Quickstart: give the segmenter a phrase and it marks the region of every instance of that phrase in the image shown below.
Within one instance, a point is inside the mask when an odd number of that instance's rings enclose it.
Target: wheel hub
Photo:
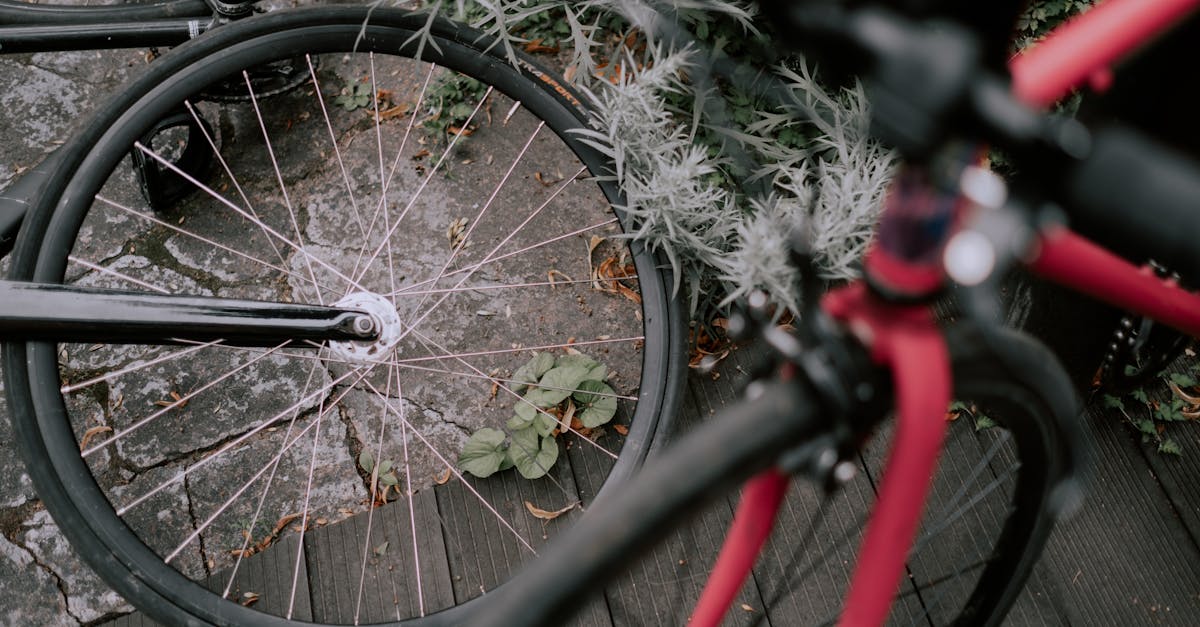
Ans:
[[[337,307],[361,310],[369,315],[378,331],[378,337],[372,341],[357,341],[331,342],[329,346],[331,355],[336,358],[348,361],[366,363],[380,362],[392,354],[403,335],[401,321],[398,313],[390,301],[381,295],[367,292],[356,292],[346,296],[333,305]]]

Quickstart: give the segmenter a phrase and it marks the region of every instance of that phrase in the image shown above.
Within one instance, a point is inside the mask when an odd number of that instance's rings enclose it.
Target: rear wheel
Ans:
[[[502,584],[559,530],[584,517],[604,484],[637,468],[677,401],[682,335],[666,281],[654,256],[628,240],[609,161],[579,139],[587,115],[577,96],[523,56],[514,64],[482,34],[439,20],[422,40],[428,16],[365,8],[324,7],[270,14],[225,26],[162,57],[74,142],[38,211],[30,215],[13,260],[14,279],[139,291],[323,304],[371,311],[385,328],[379,343],[238,348],[221,342],[175,346],[7,344],[5,374],[19,434],[38,492],[81,555],[123,595],[164,622],[364,624],[412,619],[459,622],[472,600]],[[130,154],[158,165],[158,175],[191,192],[169,209],[150,208],[127,164]],[[252,72],[273,62],[304,62],[300,87],[268,98]],[[241,101],[212,104],[203,96],[239,84]],[[212,167],[188,167],[180,156],[208,152]],[[180,111],[196,122],[164,129],[159,121]]]

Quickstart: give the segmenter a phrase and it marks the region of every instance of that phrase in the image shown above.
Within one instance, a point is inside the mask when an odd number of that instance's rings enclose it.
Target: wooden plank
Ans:
[[[689,525],[675,531],[666,541],[638,563],[633,571],[608,590],[607,595],[614,624],[682,624],[695,606],[732,519],[734,499],[721,499],[708,508]],[[742,374],[759,355],[737,349],[710,374],[693,373],[689,378],[676,428],[679,435],[710,418],[737,397],[744,378]],[[762,608],[757,583],[752,576],[734,601],[734,607]],[[761,617],[738,609],[727,620],[728,624],[750,624]]]
[[[508,579],[525,563],[560,529],[569,525],[583,514],[576,508],[553,520],[539,520],[525,506],[526,501],[539,508],[553,511],[579,501],[568,457],[560,454],[560,458],[546,477],[534,480],[523,479],[516,471],[502,472],[483,480],[467,476],[465,482],[455,479],[435,489],[446,546],[455,599],[458,604],[492,590]]]
[[[1151,446],[1139,446],[1143,457],[1159,481],[1166,495],[1195,544],[1200,542],[1200,430],[1195,423],[1167,424],[1166,434],[1180,445],[1183,452],[1178,456],[1160,454]],[[1169,372],[1196,373],[1199,360],[1194,356],[1183,355],[1169,368]],[[1161,384],[1147,384],[1151,397],[1169,403],[1173,395],[1166,386]],[[1115,412],[1105,412],[1108,420],[1115,419]]]
[[[341,623],[393,621],[427,614],[453,605],[450,578],[433,492],[425,489],[416,493],[411,500],[402,497],[365,515],[359,515],[337,524],[316,529],[306,535],[306,556],[311,575],[313,615],[317,622]]]
[[[1035,600],[1026,595],[1023,604],[1035,601],[1060,613],[1059,624],[1095,624],[1126,625],[1156,623],[1195,624],[1200,612],[1200,568],[1200,552],[1139,451],[1140,439],[1115,418],[1090,410],[1083,421],[1086,427],[1085,442],[1094,456],[1086,500],[1080,512],[1058,525],[1035,572]]]
[[[676,530],[661,544],[634,565],[630,571],[605,592],[614,625],[682,625],[695,605],[732,517],[728,500],[720,499],[689,525]],[[680,418],[680,429],[685,430],[695,423],[698,416],[708,416],[709,399],[701,390],[702,386],[694,378],[689,384],[689,395],[685,398]],[[735,600],[735,606],[761,607],[755,584],[752,579]],[[731,615],[730,624],[740,625],[753,623],[754,617],[745,612]],[[697,403],[699,393],[703,404]]]
[[[302,559],[298,572],[295,567],[299,544],[299,535],[291,534],[280,539],[266,550],[243,560],[236,572],[236,577],[229,593],[229,598],[247,602],[252,598],[258,598],[254,601],[255,609],[277,615],[289,615],[300,620],[313,620],[309,594],[307,562]],[[210,589],[224,591],[230,579],[227,572],[210,577],[207,585]],[[293,595],[293,583],[295,579],[295,591]]]
[[[265,550],[250,557],[243,559],[236,572],[236,577],[229,593],[229,598],[245,602],[254,597],[253,605],[255,609],[275,615],[286,615],[288,607],[292,606],[292,617],[298,620],[313,620],[309,597],[307,569],[303,562],[300,568],[295,600],[291,602],[294,567],[298,544],[298,535],[292,534],[282,538]],[[138,611],[118,618],[108,624],[118,627],[151,627],[159,624]],[[229,582],[231,570],[215,574],[207,578],[205,585],[211,590],[222,593]]]

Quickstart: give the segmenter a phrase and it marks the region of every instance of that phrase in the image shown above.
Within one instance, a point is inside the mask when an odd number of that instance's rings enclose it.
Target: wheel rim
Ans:
[[[888,624],[903,625],[986,624],[1010,605],[1023,580],[1022,576],[1044,537],[1044,504],[1052,484],[1043,419],[1028,412],[1038,402],[1018,386],[999,392],[1001,384],[973,381],[957,390],[966,407],[948,428],[946,444],[917,538],[907,561],[907,576],[898,593]],[[756,575],[770,582],[762,594],[772,616],[806,616],[805,624],[833,624],[837,621],[871,503],[882,477],[889,428],[878,434],[857,461],[857,477],[828,495],[818,486],[793,487],[789,500],[800,504],[789,507],[776,526],[789,529],[769,543]],[[980,421],[984,416],[996,422]]]
[[[284,533],[269,542],[270,545],[286,545],[289,527],[306,522],[309,527],[322,527],[322,519],[335,529],[334,519],[344,517],[339,509],[309,507],[306,516],[286,522],[288,507],[279,508],[280,515],[253,514],[250,524],[219,523],[229,513],[208,523],[209,515],[200,514],[199,509],[220,510],[229,492],[238,492],[242,483],[230,479],[221,494],[199,499],[197,488],[206,469],[216,470],[218,462],[200,462],[232,453],[222,453],[262,440],[292,441],[292,432],[319,435],[324,430],[329,440],[352,444],[342,452],[350,467],[342,466],[340,481],[349,491],[349,502],[365,501],[372,478],[377,490],[379,478],[366,473],[361,451],[371,452],[372,459],[392,461],[392,468],[404,467],[410,471],[404,478],[395,477],[408,487],[415,466],[413,450],[405,451],[402,445],[391,449],[391,454],[386,453],[387,444],[425,445],[415,431],[409,431],[416,421],[407,417],[412,412],[429,419],[428,406],[410,397],[400,400],[399,370],[402,364],[410,373],[417,372],[412,388],[436,389],[446,408],[461,409],[482,397],[488,400],[490,383],[498,382],[498,395],[505,395],[504,388],[512,388],[506,377],[531,357],[528,348],[541,346],[545,352],[563,352],[572,339],[576,351],[603,351],[605,365],[613,370],[610,380],[618,380],[622,406],[618,420],[631,421],[627,438],[611,429],[604,439],[615,443],[602,452],[586,437],[567,435],[563,439],[573,438],[572,450],[563,450],[563,457],[579,458],[578,465],[610,465],[621,444],[641,450],[653,432],[653,420],[665,384],[665,366],[653,355],[643,365],[643,343],[648,356],[652,351],[665,353],[665,312],[661,301],[666,297],[654,292],[662,286],[649,286],[647,281],[617,280],[621,272],[612,273],[611,266],[622,265],[620,249],[610,237],[592,249],[594,233],[612,235],[616,225],[587,229],[602,222],[611,222],[611,216],[602,221],[583,220],[585,205],[573,192],[559,191],[578,186],[595,185],[575,178],[582,165],[569,165],[562,153],[553,153],[539,145],[540,137],[552,137],[552,134],[538,128],[527,112],[527,105],[513,111],[511,100],[494,93],[481,110],[487,113],[488,106],[499,124],[501,116],[508,117],[504,129],[521,130],[514,151],[524,156],[514,162],[525,171],[518,175],[528,185],[516,200],[526,202],[536,197],[553,199],[546,205],[557,211],[557,234],[569,234],[562,242],[529,248],[549,238],[544,235],[506,250],[488,243],[500,243],[513,230],[508,226],[487,226],[490,215],[515,214],[511,207],[502,207],[504,199],[489,201],[491,192],[478,196],[480,204],[491,213],[482,217],[448,215],[433,217],[439,203],[422,206],[409,202],[411,211],[421,212],[428,224],[435,224],[437,229],[425,228],[424,236],[386,212],[377,214],[376,222],[385,222],[383,230],[394,238],[379,237],[374,247],[343,246],[345,231],[370,231],[363,212],[335,211],[327,193],[312,195],[327,205],[305,205],[296,220],[297,190],[349,189],[352,196],[356,190],[352,182],[346,187],[344,180],[363,176],[377,185],[391,176],[388,157],[363,160],[362,172],[342,172],[345,156],[326,172],[328,180],[323,181],[310,169],[289,171],[285,164],[277,171],[270,154],[297,154],[297,146],[286,147],[290,139],[268,133],[256,150],[241,158],[259,163],[267,174],[260,181],[237,181],[227,174],[222,177],[227,183],[228,197],[239,198],[242,190],[248,197],[268,197],[277,194],[283,200],[249,213],[271,224],[275,234],[268,233],[244,214],[238,220],[245,220],[244,232],[236,234],[249,239],[234,250],[253,251],[255,258],[271,260],[268,266],[206,243],[209,257],[204,257],[197,240],[171,228],[188,225],[188,232],[201,233],[212,242],[238,227],[214,221],[212,207],[194,199],[176,215],[157,216],[157,221],[146,220],[143,213],[128,211],[137,200],[120,196],[120,180],[101,191],[101,197],[90,215],[99,216],[108,211],[109,218],[82,220],[71,211],[83,211],[86,207],[66,208],[57,213],[46,240],[47,250],[54,250],[61,240],[74,241],[76,232],[81,233],[69,264],[66,259],[44,255],[38,260],[40,279],[63,274],[64,268],[68,279],[144,290],[147,286],[164,287],[172,291],[221,292],[259,298],[279,298],[282,294],[298,300],[313,298],[328,303],[350,291],[363,291],[390,299],[393,294],[421,282],[407,278],[424,272],[424,276],[444,275],[440,283],[429,283],[412,290],[417,307],[395,307],[398,317],[437,329],[457,331],[439,337],[427,333],[408,334],[406,346],[402,338],[393,367],[371,365],[373,363],[335,363],[338,360],[323,355],[318,362],[312,354],[303,356],[278,350],[263,356],[219,347],[184,347],[182,350],[140,350],[138,347],[91,350],[92,347],[66,347],[65,368],[61,372],[54,364],[63,352],[44,346],[30,347],[33,362],[32,389],[43,435],[50,450],[85,449],[86,462],[100,474],[100,481],[107,488],[105,495],[121,508],[130,507],[124,523],[139,526],[138,509],[145,507],[153,509],[151,519],[173,510],[183,521],[156,519],[150,528],[160,528],[179,521],[183,528],[205,528],[192,544],[203,543],[198,556],[186,557],[197,549],[187,547],[172,560],[199,580],[226,572],[282,523]],[[396,129],[387,128],[387,122],[374,129],[370,123],[355,134],[355,124],[373,118],[373,105],[367,111],[335,111],[334,93],[324,87],[331,80],[345,79],[348,83],[364,69],[368,75],[374,64],[375,84],[369,90],[378,94],[380,77],[405,75],[399,67],[382,68],[379,55],[364,54],[346,62],[339,55],[314,72],[324,94],[324,103],[314,99],[306,101],[310,112],[318,112],[302,119],[285,105],[259,106],[259,112],[222,113],[223,133],[233,126],[236,135],[255,128],[259,114],[268,118],[263,126],[273,129],[270,118],[276,115],[275,128],[296,129],[292,137],[302,137],[303,132],[316,144],[323,140],[330,151],[335,152],[325,120],[328,111],[335,138],[353,136],[348,144],[358,142],[379,153],[379,144],[404,140],[385,136]],[[519,549],[515,556],[509,547],[504,550],[514,566],[545,541],[542,525],[560,525],[579,515],[577,507],[551,522],[541,522],[535,515],[519,532],[512,521],[512,514],[534,515],[524,506],[527,501],[541,510],[556,511],[571,500],[587,500],[595,485],[581,485],[573,493],[564,482],[589,483],[574,477],[559,476],[530,485],[523,494],[503,493],[514,488],[506,483],[487,488],[488,481],[466,488],[475,481],[455,478],[440,490],[451,491],[456,483],[464,487],[459,496],[499,489],[503,506],[482,506],[494,516],[487,524]],[[464,306],[449,301],[463,295],[499,291],[495,280],[487,284],[459,282],[461,277],[478,278],[473,272],[455,272],[473,264],[469,262],[445,263],[447,255],[434,256],[437,244],[428,243],[443,238],[452,218],[466,217],[468,226],[460,233],[469,245],[462,250],[499,255],[527,248],[540,256],[536,260],[544,269],[534,273],[533,265],[515,272],[519,282],[531,290],[538,290],[537,300],[481,297]],[[257,384],[272,375],[281,388],[290,388],[290,398],[302,402],[272,402],[270,409],[258,413],[268,418],[248,424],[249,430],[219,431],[203,437],[199,445],[187,441],[187,434],[160,431],[141,438],[142,444],[134,441],[171,413],[195,416],[219,413],[223,409],[218,401],[202,401],[204,397],[223,398],[242,405],[260,403],[270,390],[253,393]],[[436,176],[433,163],[438,151],[430,150],[428,157],[419,154],[426,149],[418,143],[408,144],[397,161],[418,175],[410,177],[418,188],[424,183],[426,198],[438,193],[440,199],[463,185],[420,176],[417,165]],[[487,329],[503,322],[504,328],[518,330],[521,338],[528,338],[530,329],[543,328],[556,341],[522,341],[525,350],[515,350],[511,344],[484,347],[481,351],[458,347],[466,344],[454,344],[474,337],[500,335],[496,329]],[[423,268],[419,265],[406,268],[405,278],[396,281],[396,273],[362,273],[356,265],[378,251],[378,259],[391,255],[393,262],[384,265],[395,269],[401,253],[424,252],[433,260]],[[374,529],[354,553],[362,555],[357,562],[381,564],[408,549]],[[116,254],[104,245],[105,224],[118,219],[128,229],[131,223],[144,221],[162,237],[142,236],[136,243],[125,243]],[[346,622],[406,619],[439,609],[435,602],[427,605],[424,592],[409,600],[410,608],[394,615],[362,615],[362,607],[355,607],[353,616],[338,616]],[[478,574],[449,584],[454,588],[454,604],[471,596],[472,587],[490,590],[507,576],[503,573]],[[458,553],[469,554],[476,549],[470,543],[473,536],[459,535],[455,524],[460,521],[434,517],[432,526],[440,530],[441,542],[459,545]],[[471,165],[492,167],[496,172],[506,171],[511,162],[506,163],[500,156],[480,154],[477,158],[459,156],[446,160],[465,173]],[[229,593],[240,602],[250,602],[253,608],[276,611],[276,599],[267,599],[261,591],[236,588]],[[192,468],[179,483],[185,491],[186,508],[179,499],[155,507],[153,501],[168,499],[170,490],[154,491],[187,468]],[[573,315],[585,309],[591,309],[587,330],[554,323],[552,314],[567,310]],[[123,546],[128,540],[121,525],[96,521],[102,541]],[[455,363],[460,378],[476,384],[437,385],[427,382],[451,369],[440,366],[447,361]],[[77,458],[55,460],[57,471],[62,478],[86,472],[85,462]],[[603,265],[611,257],[607,276],[601,276],[595,284],[621,284],[625,289],[594,290],[588,266]],[[224,278],[215,283],[198,280],[203,278],[195,261],[222,260],[226,263],[210,271]],[[636,252],[626,253],[640,276],[655,275],[651,258]],[[223,525],[228,532],[250,526],[249,542],[244,538],[231,546],[227,539],[218,539],[217,527]],[[220,355],[226,363],[208,376],[188,378],[186,374],[208,369],[204,355]],[[432,464],[442,468],[447,460],[452,464],[456,451],[445,449],[425,457],[437,459]],[[431,485],[442,472],[417,471],[424,474],[423,486],[414,485],[409,489],[428,495],[432,490],[416,490]],[[481,122],[470,142],[482,145],[493,129]],[[123,554],[123,559],[138,562],[146,559],[146,552],[132,545]],[[165,556],[176,552],[158,539],[158,532],[145,539]],[[503,425],[505,416],[496,411],[474,424]],[[154,255],[166,253],[177,262],[185,255],[193,264],[159,263]],[[400,418],[398,435],[390,433],[385,421],[371,416]],[[306,616],[291,602],[277,612],[299,618]],[[438,73],[420,71],[405,74],[424,86],[424,80]],[[72,385],[64,400],[56,391],[62,375]],[[311,476],[328,465],[314,462],[311,453],[306,457]],[[621,455],[621,465],[636,466],[638,455]],[[405,33],[387,33],[380,41],[404,41]],[[108,169],[88,162],[97,178],[105,178]],[[640,291],[649,304],[633,302],[628,290]],[[138,485],[145,475],[161,475],[148,488]],[[218,476],[218,480],[239,469],[237,463],[229,463]],[[430,360],[428,353],[461,355],[461,358]],[[471,333],[452,325],[466,317],[471,322]],[[119,376],[95,382],[102,370],[116,371]],[[279,496],[279,485],[260,492],[271,499]],[[413,512],[408,513],[408,527],[422,529]],[[445,572],[465,571],[463,564],[448,563]],[[438,317],[431,314],[422,319],[429,304],[437,303]],[[308,424],[297,427],[291,420],[297,411]],[[636,411],[631,406],[637,394],[651,400],[638,404]],[[544,268],[549,257],[563,260],[556,267]],[[305,37],[303,44],[321,46],[319,38]],[[642,329],[640,333],[618,333],[620,327]],[[234,513],[234,518],[258,509],[256,505]],[[423,537],[408,541],[437,543],[438,538]],[[70,426],[56,416],[65,413],[74,419]],[[314,607],[313,619],[331,622]],[[607,316],[615,323],[607,328],[597,320]],[[371,398],[389,397],[388,409]],[[250,466],[252,475],[268,467],[262,464]],[[602,195],[589,201],[597,207],[605,204]],[[128,412],[129,408],[151,406],[151,411]],[[106,145],[119,150],[120,140],[109,140]],[[359,195],[371,204],[368,186]],[[385,243],[399,237],[424,237],[392,242],[391,247]],[[195,73],[208,76],[215,72],[209,67]],[[161,151],[154,146],[145,151],[153,157]],[[193,103],[202,116],[207,105]],[[80,176],[82,187],[96,184]],[[207,195],[208,205],[224,205]],[[360,504],[356,513],[375,510]],[[357,118],[338,126],[333,120]],[[564,126],[561,113],[552,125]],[[478,386],[480,390],[464,395],[463,390]],[[389,184],[389,193],[399,188],[402,183]],[[292,243],[308,252],[288,250]],[[323,261],[308,255],[314,251],[321,253]],[[136,362],[152,365],[130,370]],[[275,470],[266,470],[259,480],[269,477]],[[156,361],[168,353],[179,357]],[[372,374],[359,378],[361,371],[371,370]],[[243,280],[234,281],[228,275],[239,275]],[[396,116],[400,123],[412,116]],[[78,497],[81,503],[88,501],[86,494]],[[167,86],[179,93],[186,88]],[[418,111],[423,109],[418,103],[411,106]],[[463,292],[464,287],[474,288],[473,292]],[[426,93],[409,88],[408,93]],[[105,195],[116,189],[118,196]],[[270,45],[279,47],[278,37]],[[399,461],[407,454],[409,463]],[[306,466],[299,458],[297,468]],[[163,381],[176,387],[164,388]],[[353,207],[359,202],[353,199],[349,204]],[[402,497],[398,501],[416,500]],[[307,569],[320,567],[306,564]],[[245,105],[252,110],[255,103]],[[509,395],[517,403],[516,395]]]

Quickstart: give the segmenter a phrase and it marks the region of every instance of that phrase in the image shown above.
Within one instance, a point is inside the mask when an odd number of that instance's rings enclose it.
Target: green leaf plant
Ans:
[[[1183,448],[1168,435],[1168,426],[1172,423],[1200,420],[1200,385],[1194,376],[1200,369],[1200,364],[1193,364],[1187,372],[1165,372],[1158,376],[1160,381],[1170,393],[1165,395],[1159,386],[1145,385],[1122,395],[1104,394],[1101,398],[1102,407],[1119,413],[1125,421],[1140,433],[1143,443],[1153,445],[1159,453],[1178,456],[1183,454]]]
[[[482,478],[514,467],[523,478],[535,479],[546,475],[557,461],[559,454],[558,436],[569,428],[575,418],[584,430],[596,429],[610,422],[617,413],[617,396],[612,387],[605,382],[608,372],[606,366],[581,353],[556,355],[539,352],[512,374],[510,388],[520,395],[514,406],[514,413],[505,426],[507,431],[489,427],[480,428],[470,436],[458,458],[458,467],[463,471]]]

